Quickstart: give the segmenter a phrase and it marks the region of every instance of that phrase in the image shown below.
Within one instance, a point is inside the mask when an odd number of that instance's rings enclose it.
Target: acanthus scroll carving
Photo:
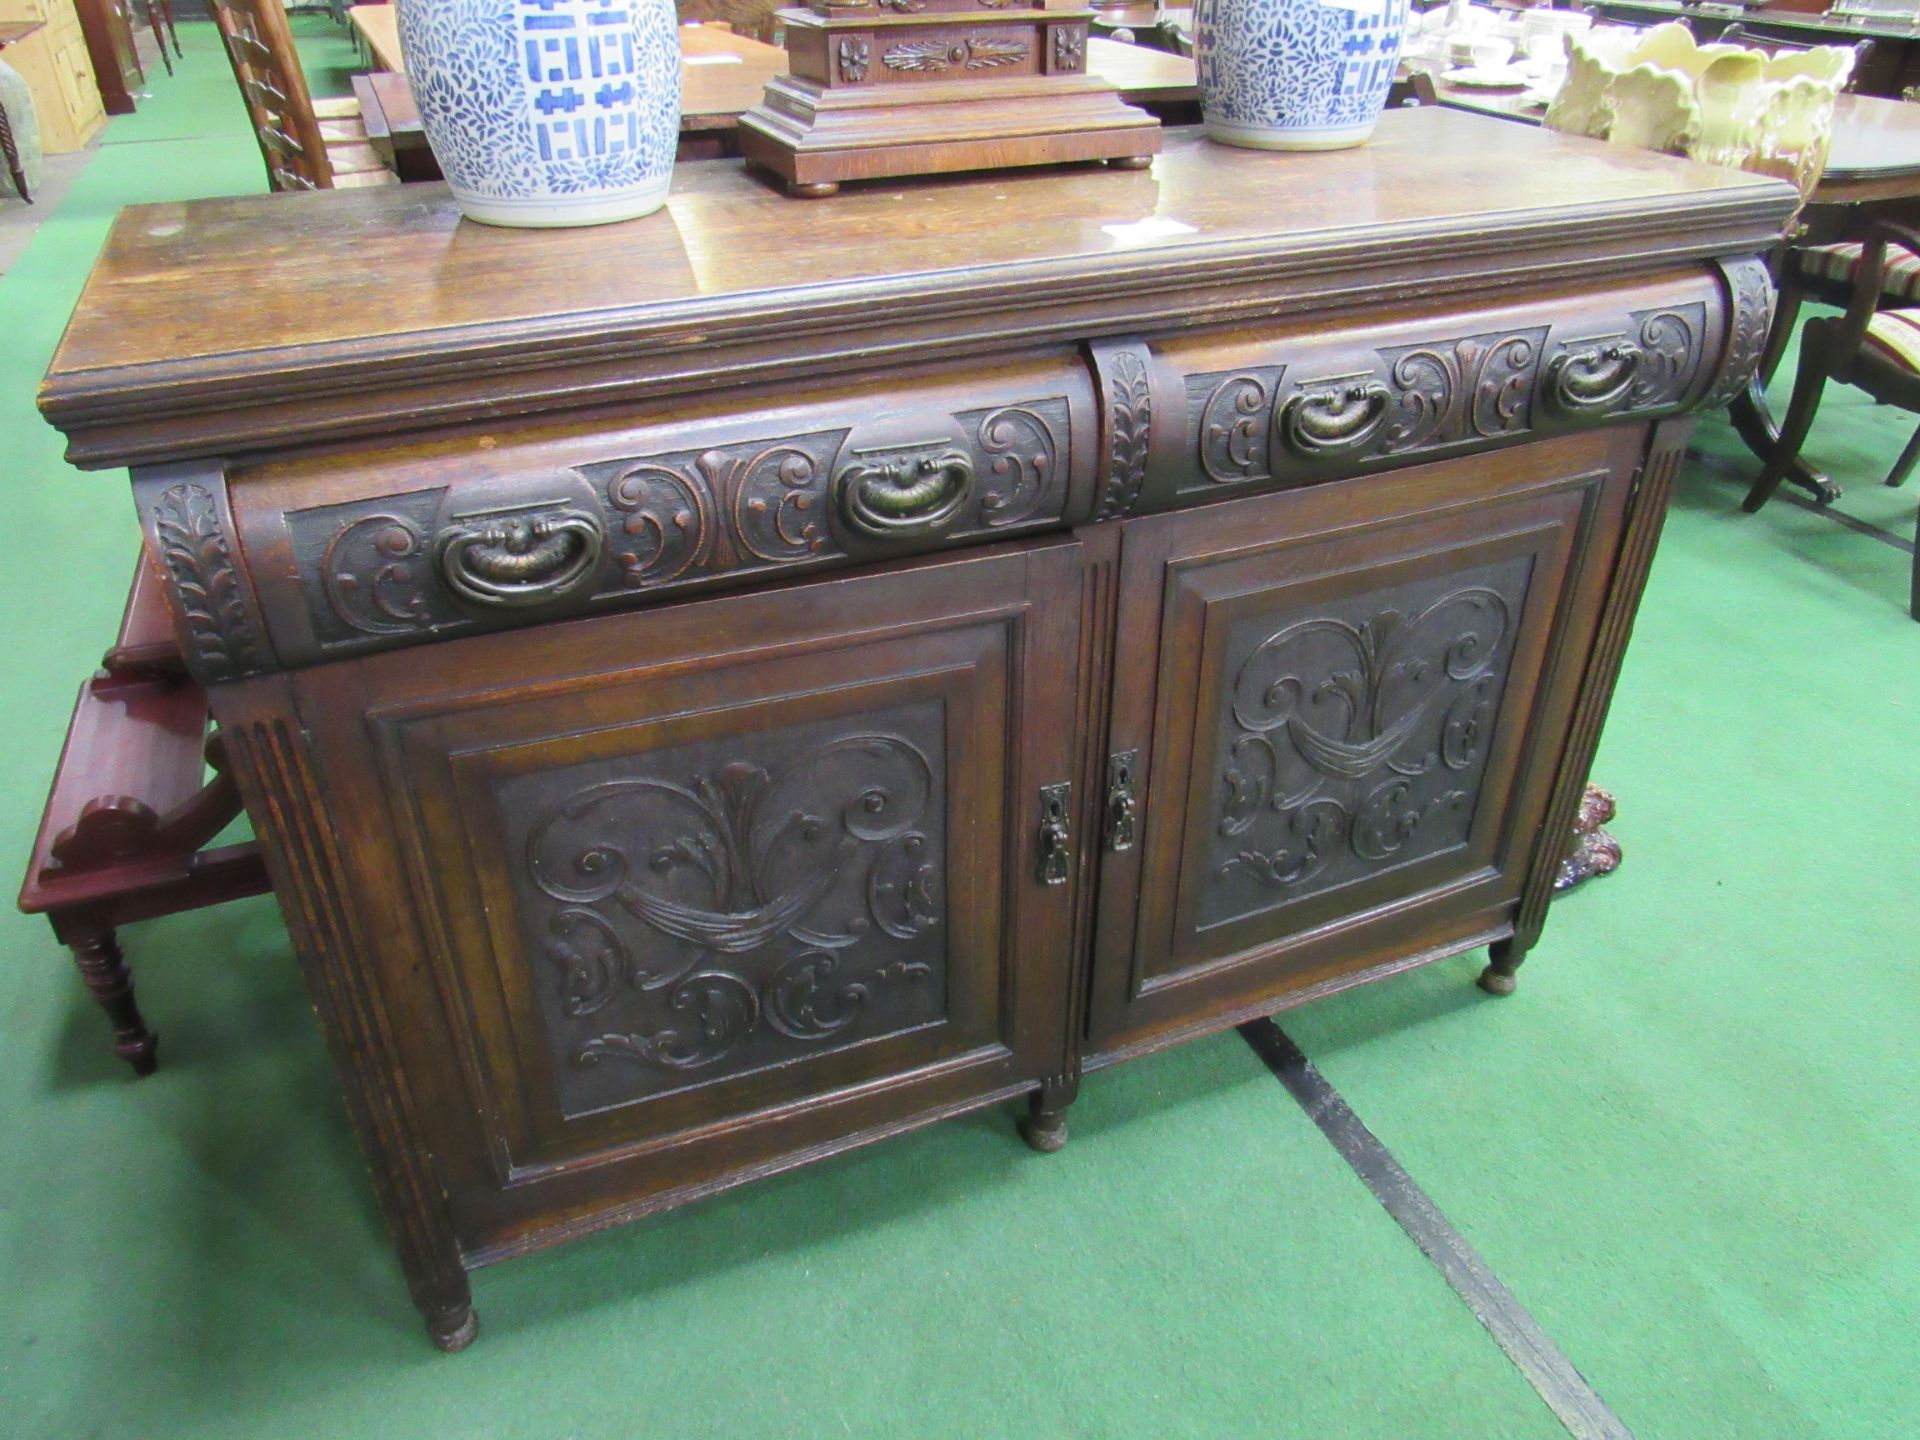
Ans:
[[[427,600],[420,587],[426,547],[424,536],[409,516],[384,512],[361,517],[341,527],[326,547],[321,560],[321,577],[326,597],[336,616],[354,629],[371,634],[407,633],[428,623]]]
[[[541,944],[554,967],[551,996],[557,1016],[594,1023],[561,1029],[569,1068],[583,1073],[611,1061],[654,1074],[705,1069],[729,1058],[777,1062],[789,1041],[803,1048],[934,1019],[943,1005],[941,806],[933,763],[921,745],[901,734],[862,731],[803,746],[781,765],[732,760],[680,780],[635,773],[586,783],[539,813],[525,834],[524,872],[546,913]]]
[[[1001,528],[1032,519],[1049,500],[1058,501],[1068,413],[1064,398],[965,413],[957,417],[986,458],[978,508],[980,523],[987,528]]]
[[[1211,875],[1202,903],[1207,923],[1280,903],[1461,842],[1469,830],[1510,658],[1528,567],[1522,559],[1486,568],[1448,584],[1428,583],[1273,625],[1252,621],[1235,628],[1220,734]]]
[[[1535,392],[1558,420],[1587,420],[1666,409],[1681,404],[1698,377],[1703,358],[1706,306],[1696,302],[1630,313],[1621,330],[1561,332],[1544,325],[1369,351],[1339,372],[1276,365],[1188,376],[1189,449],[1199,473],[1180,490],[1273,479],[1291,454],[1298,463],[1322,466],[1459,444],[1519,437],[1536,428]]]

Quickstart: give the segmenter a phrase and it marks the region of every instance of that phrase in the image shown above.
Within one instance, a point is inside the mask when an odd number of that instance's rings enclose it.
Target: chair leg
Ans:
[[[167,32],[171,40],[174,53],[177,58],[184,58],[184,52],[179,41],[176,18],[172,6],[171,0],[157,0],[161,8]]]
[[[169,53],[166,37],[163,31],[162,22],[157,0],[146,0],[146,13],[150,29],[154,37],[159,55],[169,76],[174,73],[172,58]]]
[[[1790,274],[1779,288],[1775,312],[1758,367],[1758,371],[1763,388],[1772,379],[1791,337],[1803,300],[1803,291]]]
[[[1916,621],[1920,621],[1920,515],[1917,515],[1915,555],[1910,592],[1910,613]]]
[[[23,201],[30,204],[32,200],[22,162],[18,152],[10,121],[4,107],[0,105],[0,154],[4,159],[17,192]]]
[[[1808,323],[1803,334],[1794,390],[1778,442],[1741,507],[1749,513],[1757,512],[1775,493],[1798,455],[1817,411],[1827,377],[1826,352],[1827,321],[1817,320]]]
[[[112,927],[70,930],[62,937],[72,952],[76,964],[92,998],[107,1015],[115,1030],[114,1053],[129,1063],[140,1077],[152,1074],[156,1067],[157,1037],[148,1029],[136,1004],[132,980]]]
[[[1917,429],[1904,448],[1885,482],[1890,487],[1900,487],[1908,479],[1917,462],[1920,462],[1920,428]]]

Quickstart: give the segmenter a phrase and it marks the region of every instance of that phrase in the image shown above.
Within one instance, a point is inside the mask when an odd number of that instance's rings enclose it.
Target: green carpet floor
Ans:
[[[163,1057],[157,1077],[133,1083],[42,920],[0,920],[0,1437],[727,1437],[1354,1437],[1358,1440],[1549,1440],[1567,1432],[1253,1054],[1231,1034],[1092,1078],[1060,1156],[1030,1156],[1002,1113],[972,1117],[476,1277],[482,1342],[451,1360],[425,1345],[384,1241],[275,909],[265,900],[132,928],[124,935]],[[1469,956],[1283,1016],[1283,1024],[1642,1440],[1910,1440],[1920,1419],[1920,1167],[1913,880],[1920,867],[1920,629],[1904,616],[1906,556],[1785,502],[1742,517],[1737,482],[1697,465],[1684,477],[1597,770],[1620,797],[1627,867],[1561,904],[1512,1001],[1482,998]],[[187,24],[188,57],[135,116],[117,119],[75,189],[0,284],[0,452],[13,485],[0,615],[13,646],[0,704],[0,873],[19,874],[74,689],[114,628],[136,539],[123,475],[69,472],[33,391],[115,208],[129,202],[260,191],[263,171],[210,27]],[[1877,484],[1909,428],[1903,416],[1836,394],[1809,447],[1848,488],[1843,510],[1909,534],[1916,496]],[[355,56],[323,18],[296,19],[315,92],[341,92]],[[1701,446],[1751,472],[1721,421],[1709,418]]]

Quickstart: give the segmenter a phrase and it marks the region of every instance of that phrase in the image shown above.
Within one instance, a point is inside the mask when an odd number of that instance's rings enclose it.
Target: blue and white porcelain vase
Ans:
[[[680,121],[680,61],[674,0],[397,0],[401,50],[429,144],[464,214],[477,221],[506,226],[596,225],[647,214],[663,204],[670,184]]]
[[[1398,59],[1408,12],[1408,0],[1195,0],[1194,21],[1195,54],[1205,130],[1209,137],[1229,144],[1279,150],[1326,150],[1358,145],[1369,137],[1385,104]]]

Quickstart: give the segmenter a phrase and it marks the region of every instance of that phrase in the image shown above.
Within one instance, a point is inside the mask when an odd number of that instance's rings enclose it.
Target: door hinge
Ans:
[[[1105,848],[1110,852],[1126,851],[1135,844],[1137,833],[1137,803],[1135,785],[1138,750],[1128,750],[1112,754],[1109,758],[1105,810]]]
[[[1039,831],[1039,859],[1037,878],[1040,883],[1051,886],[1065,885],[1070,877],[1071,858],[1069,818],[1070,782],[1040,787],[1040,797],[1042,813]]]

